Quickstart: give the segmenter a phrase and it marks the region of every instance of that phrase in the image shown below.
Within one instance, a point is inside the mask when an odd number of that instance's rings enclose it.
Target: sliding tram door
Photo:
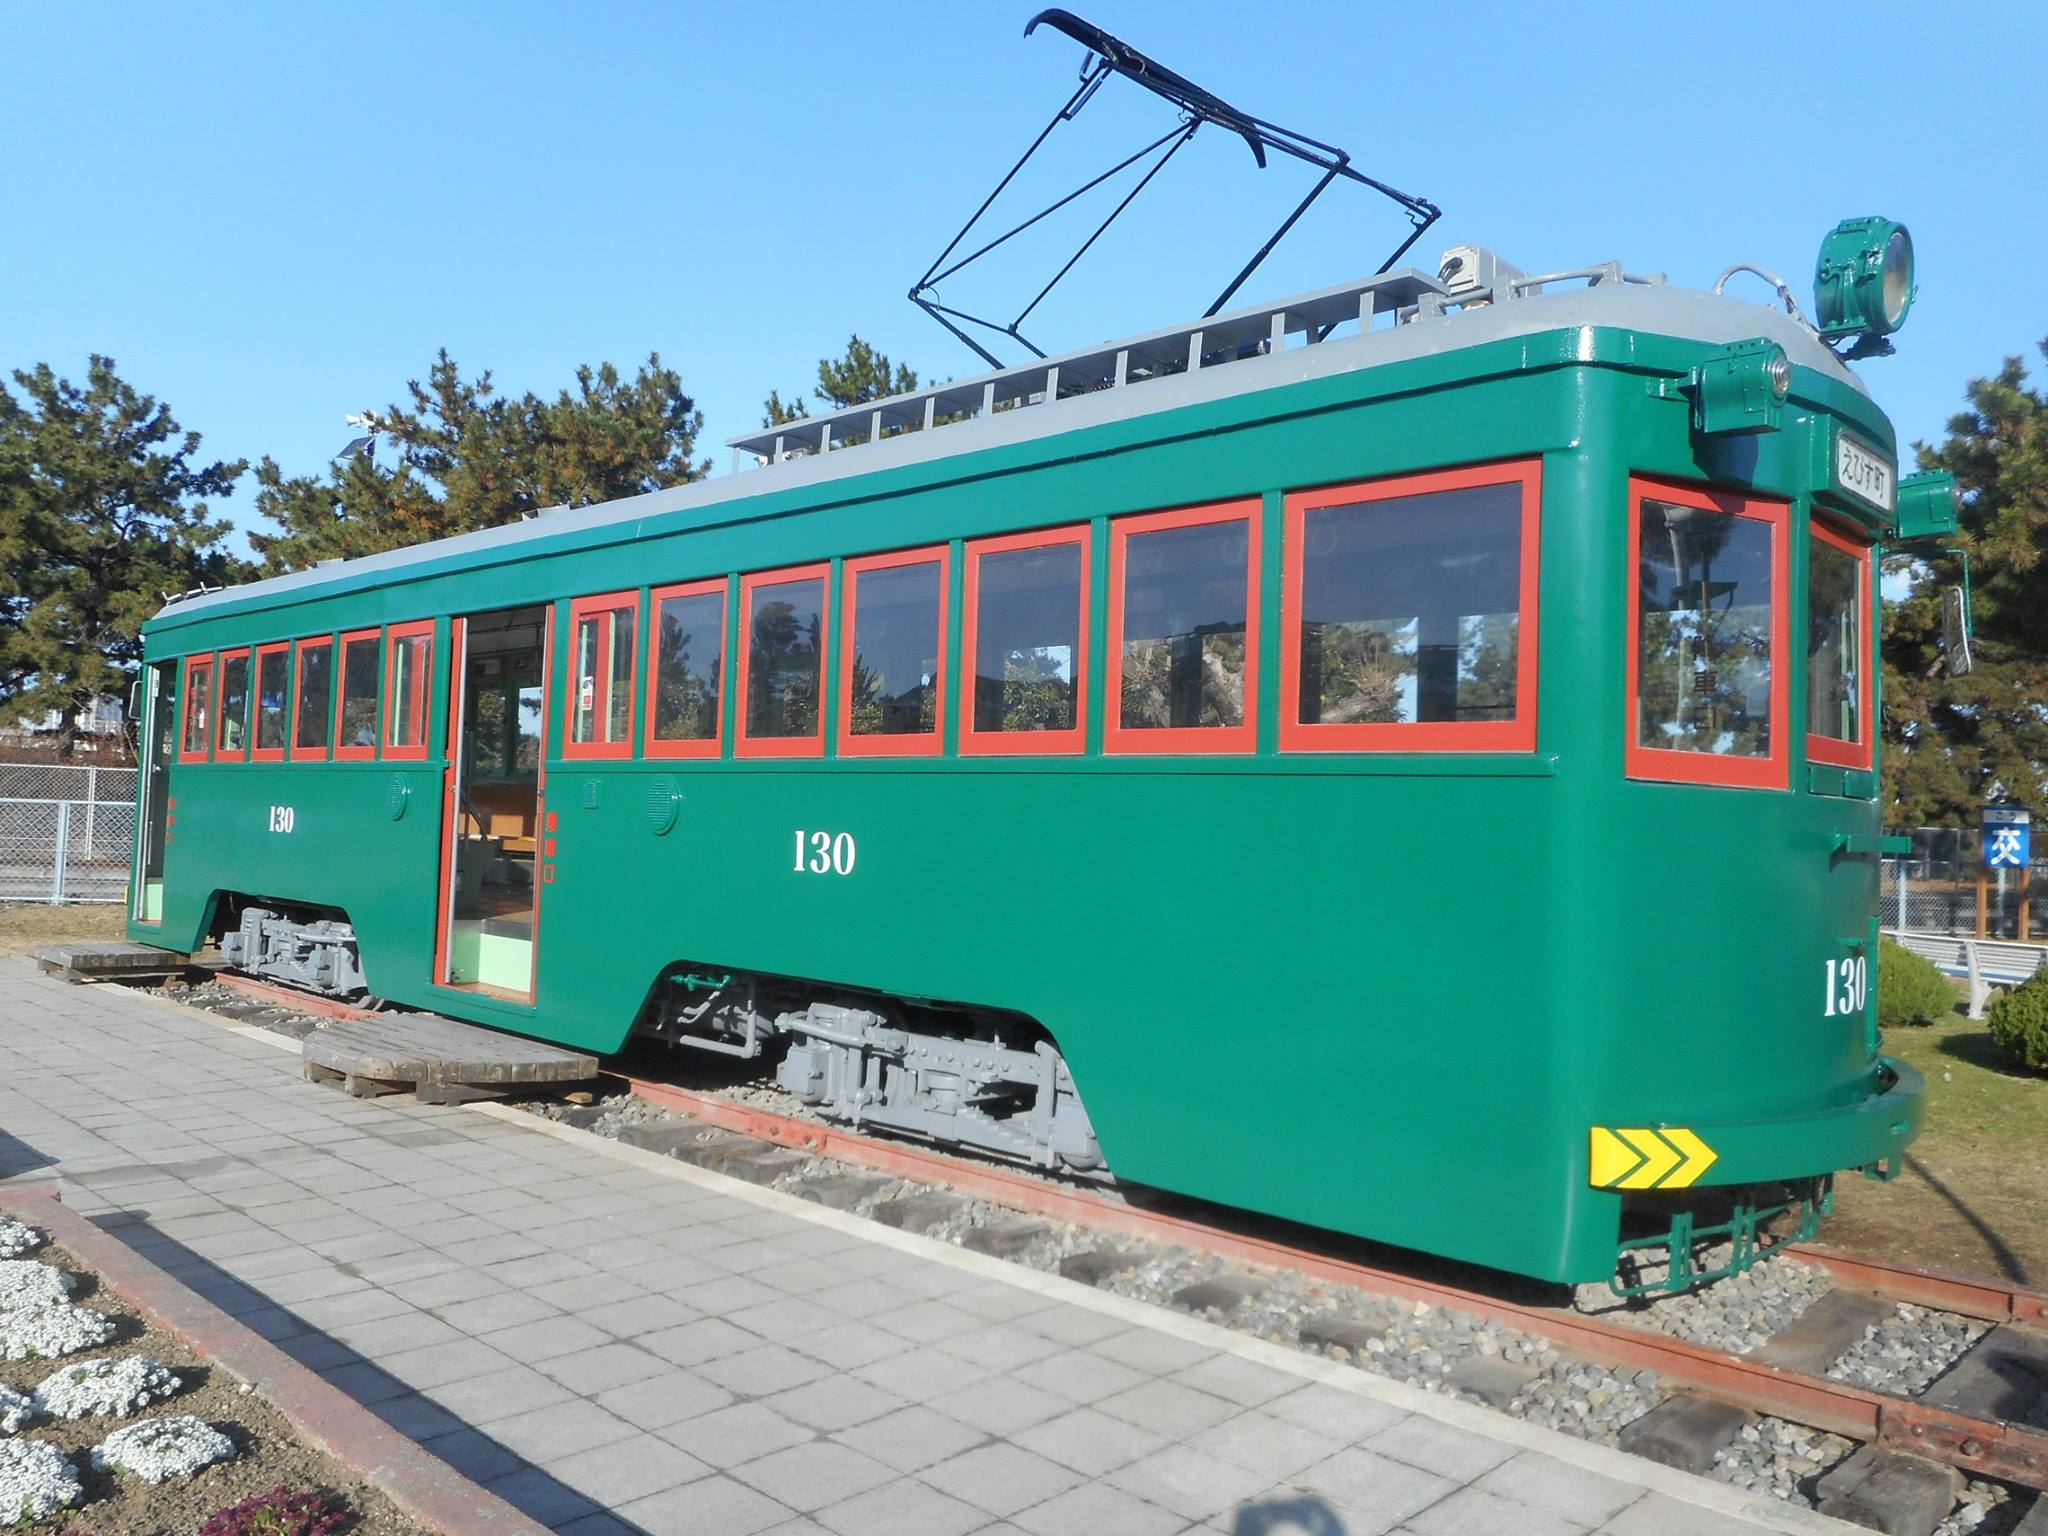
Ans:
[[[449,740],[460,745],[447,770],[436,979],[440,984],[527,1003],[534,995],[541,888],[538,856],[542,834],[549,613],[544,605],[459,616],[453,623]]]

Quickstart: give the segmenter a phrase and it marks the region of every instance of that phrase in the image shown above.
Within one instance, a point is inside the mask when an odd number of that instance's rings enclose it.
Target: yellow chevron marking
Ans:
[[[1595,1187],[1619,1189],[1686,1188],[1696,1182],[1718,1159],[1718,1153],[1687,1128],[1593,1127],[1590,1132],[1589,1180]]]
[[[1642,1164],[1643,1156],[1613,1131],[1595,1126],[1591,1131],[1591,1181],[1594,1186],[1604,1188],[1617,1186],[1625,1175]]]
[[[1718,1160],[1718,1155],[1694,1133],[1684,1128],[1668,1128],[1663,1133],[1665,1139],[1681,1153],[1683,1160],[1679,1168],[1668,1177],[1662,1187],[1667,1188],[1683,1188],[1692,1185]]]

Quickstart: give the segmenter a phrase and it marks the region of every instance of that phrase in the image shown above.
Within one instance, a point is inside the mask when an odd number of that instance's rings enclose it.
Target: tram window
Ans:
[[[1087,679],[1086,628],[1089,532],[1084,526],[994,538],[968,544],[965,548],[963,657],[970,672],[959,743],[962,753],[1070,753],[1082,751]]]
[[[379,631],[366,629],[341,636],[340,686],[337,698],[334,755],[337,759],[361,759],[375,755],[378,715]]]
[[[1787,508],[1704,492],[1658,489],[1637,494],[1632,527],[1635,579],[1631,603],[1632,738],[1629,744],[1629,772],[1638,777],[1769,787],[1783,787],[1785,697],[1782,578]]]
[[[638,593],[619,593],[577,599],[570,605],[571,667],[570,725],[564,755],[572,757],[618,757],[630,754],[634,712],[635,624],[638,605]]]
[[[392,627],[388,633],[386,755],[393,758],[422,758],[426,755],[428,735],[428,711],[432,677],[433,620]]]
[[[741,657],[744,710],[737,752],[749,756],[820,755],[823,743],[821,672],[827,621],[826,565],[748,575],[742,581],[745,648]]]
[[[849,559],[844,568],[839,751],[852,755],[936,754],[942,749],[947,565],[945,550],[925,550]]]
[[[298,643],[294,691],[292,755],[295,759],[323,757],[329,744],[332,719],[330,710],[333,672],[331,639],[324,638],[303,640]]]
[[[216,747],[216,761],[225,756],[241,757],[246,753],[250,689],[250,653],[245,650],[221,654]]]
[[[284,755],[287,728],[289,644],[281,643],[257,648],[256,654],[255,689],[255,720],[252,759],[280,762]]]
[[[1244,502],[1119,519],[1112,525],[1110,693],[1113,701],[1104,744],[1111,751],[1223,751],[1252,749],[1256,716],[1256,503]]]
[[[1816,523],[1810,536],[1807,615],[1808,758],[1849,768],[1870,768],[1872,757],[1864,727],[1869,711],[1869,579],[1867,547]]]
[[[1535,745],[1535,647],[1538,480],[1534,463],[1444,472],[1298,494],[1288,499],[1280,742],[1289,750],[1533,750]]]
[[[652,627],[648,712],[650,723],[646,752],[651,757],[715,756],[719,752],[727,587],[723,578],[656,589],[651,598]]]
[[[207,758],[209,739],[209,724],[212,717],[212,696],[214,657],[207,655],[187,658],[182,702],[184,715],[180,754],[181,761],[203,761]]]

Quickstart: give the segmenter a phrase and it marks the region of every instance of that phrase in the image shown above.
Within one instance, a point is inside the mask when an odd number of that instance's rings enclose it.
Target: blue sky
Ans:
[[[583,360],[631,366],[653,349],[678,368],[705,412],[708,443],[755,427],[768,389],[809,390],[816,361],[855,331],[931,376],[967,375],[982,365],[905,301],[904,291],[1072,87],[1082,51],[1049,29],[1022,39],[1031,4],[727,7],[706,5],[36,5],[0,0],[0,151],[8,211],[0,242],[0,368],[46,361],[75,377],[102,350],[226,456],[273,454],[291,471],[313,471],[350,436],[343,413],[394,400],[442,347],[512,390],[556,391]],[[1736,259],[1777,268],[1808,303],[1814,250],[1838,217],[1882,212],[1913,227],[1922,295],[1893,356],[1863,369],[1906,440],[1938,435],[1967,381],[2048,335],[2048,201],[2039,192],[2048,144],[2048,24],[2033,6],[1682,7],[1467,5],[1452,8],[1079,0],[1080,12],[1248,110],[1349,148],[1362,168],[1445,209],[1414,257],[1475,240],[1533,271],[1613,259],[1702,287]],[[1300,168],[1255,172],[1241,144],[1208,128],[1026,328],[1053,351],[1196,316],[1302,187]],[[1301,226],[1242,297],[1275,297],[1369,273],[1404,230],[1391,207],[1339,188]],[[1164,105],[1116,81],[1060,133],[1053,169],[1105,166],[1168,126]],[[221,510],[251,517],[248,484]]]

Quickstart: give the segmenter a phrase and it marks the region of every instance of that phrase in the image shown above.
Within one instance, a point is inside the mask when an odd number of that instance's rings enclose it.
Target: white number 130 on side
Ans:
[[[1863,1013],[1867,998],[1867,957],[1859,955],[1844,959],[1830,959],[1826,962],[1825,1017]]]
[[[854,869],[857,853],[855,841],[851,833],[808,832],[799,829],[794,833],[795,843],[794,872],[848,876]]]

